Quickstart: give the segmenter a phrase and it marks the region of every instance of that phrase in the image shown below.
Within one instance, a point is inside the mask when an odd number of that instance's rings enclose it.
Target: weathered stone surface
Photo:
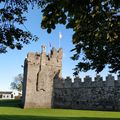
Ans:
[[[51,108],[53,103],[53,80],[55,77],[60,78],[61,76],[62,57],[62,50],[61,48],[58,52],[54,47],[51,51],[51,53],[48,57],[46,54],[46,50],[44,44],[42,47],[42,53],[28,53],[27,59],[25,59],[24,70],[24,74],[23,91],[23,104],[24,108]]]
[[[58,51],[54,48],[52,49],[50,54],[46,56],[46,52],[44,44],[42,47],[42,53],[29,53],[28,55],[26,60],[25,58],[24,72],[23,93],[23,104],[24,108],[62,108],[83,109],[88,109],[109,110],[120,110],[120,78],[118,75],[118,80],[114,80],[114,78],[111,74],[107,76],[105,81],[98,75],[95,77],[94,82],[91,77],[87,76],[84,78],[84,82],[83,83],[79,77],[75,78],[74,77],[74,83],[70,77],[63,79],[61,75],[62,59],[62,49],[59,49]]]

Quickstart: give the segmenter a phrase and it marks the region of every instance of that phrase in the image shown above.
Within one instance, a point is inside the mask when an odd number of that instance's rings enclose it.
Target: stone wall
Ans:
[[[26,60],[25,58],[24,68],[24,72],[23,91],[23,97],[22,101],[24,109],[25,108],[63,108],[80,109],[111,110],[120,110],[120,76],[116,81],[112,75],[108,75],[104,81],[103,81],[102,77],[98,76],[93,80],[88,76],[84,77],[84,82],[78,77],[75,78],[73,83],[70,77],[65,78],[64,80],[61,75],[62,61],[62,48],[57,51],[54,47],[51,51],[50,54],[46,55],[46,50],[44,44],[42,47],[42,52],[40,53],[28,53]]]
[[[54,77],[59,77],[60,79],[61,75],[62,57],[62,49],[60,49],[57,51],[54,47],[51,51],[49,55],[46,55],[46,50],[44,44],[42,47],[42,52],[40,53],[28,53],[26,60],[25,58],[24,69],[24,73],[23,90],[23,95],[22,99],[23,107],[26,108],[40,108],[38,107],[45,108],[51,108],[53,103],[53,85],[53,81]]]
[[[84,79],[84,81],[83,83],[79,77],[78,79],[78,77],[74,79],[74,82],[72,82],[70,77],[68,77],[65,79],[56,79],[54,82],[54,107],[59,108],[63,108],[82,109],[86,109],[105,110],[120,110],[120,79],[118,76],[118,80],[115,80],[113,76],[111,75],[109,75],[105,78],[107,79],[103,81],[102,77],[101,77],[98,75],[93,81],[92,78],[88,76],[87,75]]]

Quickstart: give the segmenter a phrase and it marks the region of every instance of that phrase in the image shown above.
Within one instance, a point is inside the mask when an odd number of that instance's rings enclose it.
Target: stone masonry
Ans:
[[[83,82],[79,77],[74,78],[74,82],[71,81],[73,80],[69,77],[65,78],[67,79],[62,78],[61,74],[62,62],[62,49],[59,49],[58,51],[54,48],[52,49],[50,54],[46,56],[46,52],[44,44],[42,47],[42,53],[28,53],[28,55],[26,59],[25,58],[24,71],[23,94],[23,98],[22,100],[24,108],[58,108],[79,109],[84,109],[105,110],[120,110],[120,76],[116,81],[112,75],[108,75],[104,81],[99,75],[96,76],[94,80],[92,80],[92,78],[88,76],[85,77]]]
[[[54,82],[54,97],[53,95],[54,101],[54,105],[52,105],[56,108],[60,108],[79,109],[84,109],[103,110],[120,110],[120,77],[118,77],[118,81],[117,79],[116,81],[112,75],[109,75],[105,78],[107,79],[103,81],[102,77],[101,77],[98,75],[93,81],[91,77],[87,76],[84,79],[84,81],[80,81],[82,80],[78,77],[77,76],[74,80],[74,82],[72,82],[70,77],[65,78],[67,79],[61,79],[63,80],[56,79]]]
[[[53,84],[53,80],[56,76],[60,78],[61,76],[62,57],[62,49],[59,49],[58,51],[54,48],[52,49],[50,54],[48,55],[46,55],[46,49],[44,45],[42,45],[42,53],[28,53],[26,60],[25,58],[24,67],[24,74],[23,91],[23,97],[22,101],[24,106],[24,108],[44,108],[51,108],[53,104]]]

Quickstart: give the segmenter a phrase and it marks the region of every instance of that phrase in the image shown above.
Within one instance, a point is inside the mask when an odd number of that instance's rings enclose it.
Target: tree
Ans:
[[[40,5],[39,0],[0,0],[0,46],[3,46],[0,49],[0,53],[5,53],[5,49],[8,47],[12,49],[17,48],[19,51],[23,46],[23,44],[27,44],[30,43],[31,40],[36,41],[38,38],[29,31],[26,28],[24,24],[25,21],[27,20],[25,16],[24,17],[24,13],[28,12],[28,5],[30,5],[31,4],[34,8],[34,4],[36,4]],[[25,30],[21,29],[21,26],[24,26]]]
[[[48,33],[51,33],[52,29],[55,29],[57,23],[58,24],[63,24],[65,25],[67,29],[73,29],[74,33],[72,37],[72,41],[75,47],[76,48],[70,50],[75,52],[76,53],[72,56],[72,60],[77,60],[79,61],[74,70],[75,70],[75,75],[76,75],[81,71],[87,71],[91,69],[96,71],[98,73],[102,71],[105,67],[107,65],[109,66],[110,70],[110,72],[119,72],[120,74],[120,13],[120,1],[118,0],[46,0],[46,2],[42,11],[43,13],[43,17],[42,21],[41,26],[43,29],[47,29]]]
[[[18,74],[14,79],[13,83],[12,81],[10,85],[11,87],[11,89],[16,90],[20,92],[22,91],[22,88],[23,76],[22,74]]]
[[[16,49],[21,49],[23,44],[28,44],[31,40],[35,40],[31,33],[28,31],[20,29],[16,24],[23,25],[26,20],[26,18],[24,15],[25,12],[28,12],[28,5],[32,4],[32,6],[36,5],[42,9],[43,17],[41,24],[42,29],[46,29],[49,34],[56,26],[56,24],[63,24],[65,25],[67,29],[73,29],[74,33],[72,39],[72,41],[75,47],[72,51],[76,52],[75,53],[72,58],[73,60],[77,60],[79,61],[74,70],[75,70],[75,75],[76,75],[81,71],[87,71],[91,69],[97,71],[95,72],[99,72],[103,70],[106,65],[108,65],[110,69],[111,72],[120,72],[120,36],[120,1],[118,0],[7,0],[0,0],[0,2],[4,6],[0,10],[0,45],[3,45],[3,47],[10,47],[11,49],[18,48]]]

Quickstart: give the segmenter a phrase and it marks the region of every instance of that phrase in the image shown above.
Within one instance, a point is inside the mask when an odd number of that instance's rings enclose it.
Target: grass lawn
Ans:
[[[20,101],[16,101],[12,100],[13,101],[0,101],[0,120],[120,120],[120,112],[103,111],[98,111],[82,110],[77,110],[61,109],[23,109],[19,107],[18,102]]]

